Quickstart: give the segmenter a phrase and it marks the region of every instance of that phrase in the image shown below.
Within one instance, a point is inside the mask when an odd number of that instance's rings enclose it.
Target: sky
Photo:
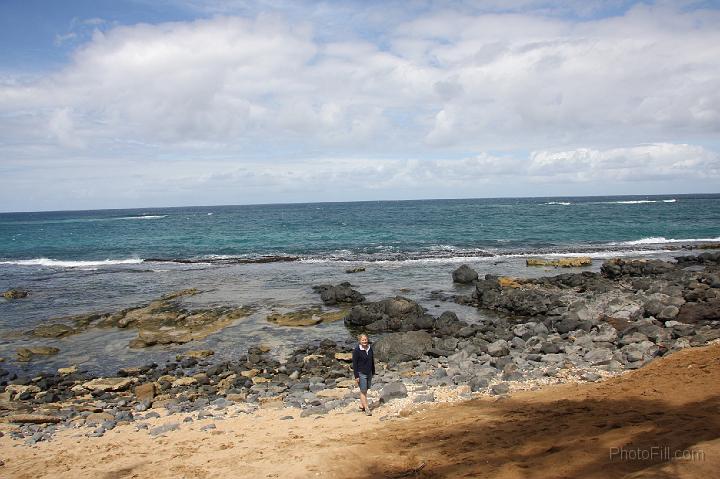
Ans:
[[[198,205],[441,198],[708,193],[720,193],[720,1],[553,1],[531,0],[387,1],[217,0],[0,0],[0,211],[24,211]]]

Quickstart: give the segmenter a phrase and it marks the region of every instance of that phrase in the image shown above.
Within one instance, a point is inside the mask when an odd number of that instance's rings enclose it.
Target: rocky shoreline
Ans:
[[[344,323],[351,332],[365,331],[372,335],[379,366],[372,397],[377,403],[394,405],[383,412],[395,415],[413,404],[470,398],[474,395],[503,395],[514,390],[533,388],[553,382],[594,381],[641,367],[654,359],[688,347],[700,346],[720,338],[720,253],[706,252],[696,256],[679,257],[674,261],[613,259],[604,263],[600,273],[581,272],[531,279],[483,276],[464,265],[452,274],[455,282],[473,286],[471,295],[435,294],[439,304],[445,301],[496,312],[498,317],[478,324],[467,324],[450,310],[434,317],[412,300],[399,296],[370,303],[348,283],[316,287],[324,305],[342,307]],[[132,424],[152,435],[162,435],[183,423],[209,417],[219,419],[227,412],[250,414],[260,408],[291,408],[287,417],[321,415],[331,411],[355,408],[356,397],[349,362],[354,341],[340,342],[326,340],[299,347],[286,358],[278,359],[260,344],[235,361],[214,362],[212,351],[190,351],[162,365],[153,363],[121,370],[112,378],[97,378],[73,367],[33,377],[18,377],[0,368],[0,421],[16,425],[6,429],[9,436],[27,444],[48,441],[60,430],[75,429],[82,435],[101,436],[121,424]],[[123,316],[95,318],[91,321],[110,321],[114,327],[129,316],[126,327],[138,327],[140,341],[144,331],[167,331],[169,313],[173,322],[208,316],[166,307],[178,296],[171,296],[140,308],[125,310]],[[213,313],[211,324],[234,319],[232,311]],[[162,415],[178,417],[162,426],[150,427],[151,420]],[[318,324],[309,319],[304,325]]]

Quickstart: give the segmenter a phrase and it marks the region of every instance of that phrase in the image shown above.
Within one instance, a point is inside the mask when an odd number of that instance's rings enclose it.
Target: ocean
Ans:
[[[526,256],[590,255],[595,260],[591,270],[598,270],[604,258],[620,255],[671,258],[684,253],[677,248],[720,241],[720,194],[688,195],[388,201],[133,209],[0,214],[0,291],[20,287],[31,292],[27,299],[0,302],[0,357],[5,358],[3,368],[27,371],[46,370],[74,364],[98,374],[110,374],[119,367],[150,361],[165,361],[185,349],[214,348],[217,359],[236,357],[258,342],[272,346],[279,356],[305,341],[345,338],[350,334],[340,322],[299,329],[271,325],[265,318],[270,311],[288,311],[321,304],[313,285],[349,281],[371,301],[398,294],[417,300],[434,315],[450,309],[469,322],[487,319],[487,314],[449,302],[438,302],[438,293],[469,293],[469,287],[453,285],[450,274],[460,263],[467,263],[482,273],[534,276],[556,274],[552,269],[525,267]],[[185,300],[189,307],[245,305],[255,308],[253,315],[199,342],[131,351],[127,346],[132,331],[98,329],[63,339],[37,339],[25,334],[31,328],[58,317],[91,312],[107,312],[140,305],[171,291],[195,287],[203,293]],[[16,348],[39,344],[59,347],[59,355],[25,364],[15,363]],[[365,272],[347,275],[346,268],[365,266]]]

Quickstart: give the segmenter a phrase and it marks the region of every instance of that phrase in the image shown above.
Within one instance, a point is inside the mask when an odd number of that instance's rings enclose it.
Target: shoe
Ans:
[[[365,408],[361,406],[360,408],[359,406],[359,410],[362,412],[365,412]]]
[[[365,411],[366,416],[372,416],[372,413],[369,409]]]

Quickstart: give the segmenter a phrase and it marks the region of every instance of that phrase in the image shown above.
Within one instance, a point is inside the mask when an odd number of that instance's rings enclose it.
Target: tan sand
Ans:
[[[216,422],[217,430],[199,431],[210,419],[183,425],[183,414],[155,419],[153,425],[181,421],[180,429],[156,439],[130,425],[118,427],[101,438],[73,437],[86,429],[62,432],[52,441],[31,447],[7,437],[0,438],[0,457],[6,464],[0,467],[0,477],[7,478],[303,478],[374,478],[378,477],[471,478],[590,478],[623,477],[644,478],[697,477],[711,479],[720,471],[720,343],[708,347],[686,350],[655,361],[642,369],[595,384],[571,384],[513,393],[511,398],[498,399],[484,398],[461,403],[430,406],[408,415],[408,410],[381,421],[393,405],[381,406],[370,419],[353,410],[315,418],[299,418],[298,410],[264,410],[252,415],[239,413]],[[685,458],[669,460],[674,451],[685,452]],[[7,433],[13,426],[3,424],[0,429]],[[290,413],[297,419],[279,420]]]

